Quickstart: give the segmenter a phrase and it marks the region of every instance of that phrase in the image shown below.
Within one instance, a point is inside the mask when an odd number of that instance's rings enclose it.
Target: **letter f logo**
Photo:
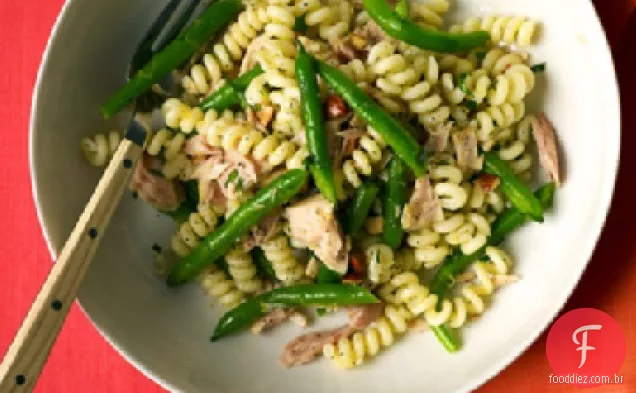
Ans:
[[[585,364],[586,360],[586,355],[588,350],[595,350],[596,348],[587,345],[588,331],[591,330],[601,330],[602,325],[585,325],[575,330],[572,336],[572,339],[575,344],[580,345],[577,349],[577,351],[581,351],[581,360],[580,364],[578,368],[581,368]],[[582,339],[580,343],[577,337],[578,333],[582,333]]]

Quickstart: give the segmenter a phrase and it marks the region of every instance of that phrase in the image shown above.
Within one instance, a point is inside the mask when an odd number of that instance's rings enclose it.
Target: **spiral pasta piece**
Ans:
[[[405,56],[398,52],[396,46],[386,39],[371,47],[367,59],[367,63],[372,73],[377,76],[376,84],[379,89],[390,95],[399,96],[402,92],[404,85],[410,85],[414,83],[419,79],[420,75],[415,69],[411,67]]]
[[[353,10],[349,2],[345,2],[329,1],[328,4],[324,4],[319,0],[299,0],[295,6],[296,16],[305,15],[305,20],[308,26],[316,28],[320,37],[327,41],[335,40],[342,37],[348,33],[353,15]]]
[[[408,328],[408,321],[413,318],[412,314],[403,306],[387,305],[382,316],[370,326],[360,331],[353,334],[351,338],[344,337],[334,344],[328,344],[323,347],[323,355],[333,361],[336,366],[346,369],[361,365],[365,359],[376,356],[380,350],[393,344],[398,336],[404,334]]]
[[[289,285],[298,282],[303,278],[304,272],[304,267],[296,258],[289,244],[289,238],[285,235],[280,235],[263,243],[261,247],[266,257],[271,263],[276,276],[284,285]]]
[[[80,148],[86,161],[91,165],[97,167],[102,167],[108,164],[118,147],[122,139],[120,132],[116,130],[112,130],[105,134],[99,133],[91,137],[85,137],[80,142]]]
[[[466,323],[469,317],[473,317],[481,314],[485,311],[486,304],[483,297],[489,296],[493,293],[496,287],[495,278],[503,276],[507,274],[511,265],[511,258],[502,250],[496,247],[486,247],[487,262],[478,262],[473,264],[470,269],[475,277],[475,281],[462,286],[460,293],[451,300],[447,299],[443,300],[441,309],[431,308],[426,311],[425,318],[428,323],[433,326],[437,326],[448,322],[451,327],[456,328],[460,327]]]
[[[296,145],[288,140],[284,140],[275,135],[266,135],[256,129],[248,122],[225,119],[222,119],[212,123],[201,131],[201,135],[205,135],[208,144],[228,150],[236,151],[245,156],[251,155],[255,160],[262,161],[267,161],[272,167],[282,165],[288,160],[293,160],[297,161],[299,158],[294,156],[297,150]],[[296,165],[295,162],[290,165]]]
[[[225,255],[225,260],[228,266],[228,270],[230,275],[233,279],[236,286],[239,290],[247,294],[251,294],[256,293],[262,289],[262,280],[257,275],[257,270],[250,254],[245,251],[241,246],[237,246]]]
[[[463,254],[468,255],[472,254],[485,245],[490,234],[490,224],[486,218],[482,215],[477,213],[471,213],[464,215],[458,214],[446,220],[449,221],[458,217],[462,218],[454,220],[454,223],[461,223],[446,234],[445,239],[448,244],[452,246],[459,246]]]
[[[248,45],[265,27],[268,23],[273,21],[277,13],[275,7],[256,7],[250,6],[240,14],[237,21],[230,26],[218,43],[214,45],[212,51],[203,55],[202,62],[193,66],[188,74],[182,78],[182,86],[189,94],[207,95],[220,84],[224,73],[231,71],[237,62],[241,60]]]
[[[426,2],[420,1],[413,2],[411,5],[411,13],[410,17],[418,24],[436,28],[440,28],[444,22],[444,14],[450,9],[450,5],[448,0],[430,0]]]
[[[228,119],[233,119],[237,116],[232,112],[227,110],[220,114],[213,110],[209,110],[204,113],[197,107],[192,107],[178,99],[174,98],[170,98],[161,106],[161,112],[167,127],[181,130],[184,134],[189,134],[196,130],[199,132],[211,123],[221,118]]]
[[[468,199],[468,195],[466,191],[461,185],[463,174],[461,170],[456,165],[441,165],[436,167],[432,167],[429,172],[432,180],[435,193],[439,199],[444,209],[454,211],[458,210],[464,207]]]
[[[406,272],[395,276],[391,280],[380,287],[378,293],[381,298],[389,304],[396,305],[405,305],[408,310],[414,317],[421,315],[429,309],[434,308],[437,302],[437,296],[431,293],[427,287],[421,284],[417,275],[411,272]]]
[[[496,43],[501,42],[508,44],[515,44],[521,46],[527,46],[532,45],[538,28],[538,23],[532,19],[516,16],[488,16],[483,18],[475,17],[470,18],[460,25],[455,25],[450,28],[450,32],[471,32],[480,30],[489,31],[492,41]]]
[[[514,65],[526,64],[524,59],[519,53],[509,53],[500,48],[495,48],[488,51],[484,56],[482,63],[482,68],[486,70],[491,76],[495,77],[503,73]]]
[[[516,140],[501,147],[499,153],[500,158],[508,163],[515,174],[521,174],[531,169],[533,160],[531,153],[527,151],[527,144],[520,140]]]
[[[475,69],[476,65],[472,59],[463,58],[453,54],[442,54],[437,56],[436,63],[440,73],[448,72],[452,73],[454,77],[458,77],[464,73],[472,73]]]
[[[357,188],[362,184],[361,175],[370,176],[374,173],[374,166],[382,160],[383,154],[386,144],[380,135],[372,128],[368,127],[367,132],[358,142],[358,148],[354,150],[350,158],[345,161],[342,168],[344,176],[348,183]]]
[[[189,219],[180,225],[177,232],[171,237],[171,247],[178,256],[183,257],[187,256],[201,241],[206,236],[215,229],[218,223],[218,216],[210,205],[200,204],[197,208],[196,212],[190,214]]]
[[[528,66],[524,64],[516,64],[507,69],[503,74],[497,76],[494,83],[494,88],[490,90],[487,96],[489,105],[498,106],[507,102],[514,103],[522,101],[534,86],[535,80],[534,74]]]
[[[182,150],[186,140],[186,135],[179,132],[173,132],[165,128],[163,128],[151,135],[146,146],[146,152],[152,156],[157,156],[163,151],[165,158],[169,161],[175,158]]]
[[[498,106],[490,106],[481,111],[476,114],[477,127],[477,134],[480,141],[484,142],[491,138],[496,127],[500,127],[504,128],[509,127],[518,122],[525,116],[525,105],[523,101],[522,102],[508,103]]]
[[[237,289],[233,281],[227,277],[227,275],[215,265],[211,264],[208,268],[199,275],[199,283],[204,292],[209,296],[218,300],[218,302],[226,308],[231,309],[242,303],[245,298],[245,294]]]
[[[442,236],[429,228],[424,228],[418,231],[409,233],[407,237],[407,243],[414,251],[412,255],[414,261],[410,265],[415,267],[422,266],[427,269],[431,269],[442,263],[451,252],[449,245],[445,242]],[[404,271],[412,271],[418,269],[404,269]]]

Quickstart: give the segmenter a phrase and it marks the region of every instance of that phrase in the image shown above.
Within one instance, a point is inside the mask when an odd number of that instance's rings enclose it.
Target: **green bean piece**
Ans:
[[[307,181],[307,173],[303,170],[295,169],[289,171],[273,180],[270,184],[260,190],[249,200],[238,208],[234,214],[218,228],[210,234],[188,255],[180,260],[172,270],[167,280],[168,286],[176,286],[184,283],[194,278],[208,265],[216,261],[228,252],[239,238],[249,232],[252,227],[257,224],[273,210],[287,202],[300,191]]]
[[[455,335],[449,328],[446,324],[436,326],[431,326],[431,329],[438,340],[450,354],[456,352],[460,349],[460,343],[458,339]]]
[[[316,77],[316,66],[315,59],[308,54],[303,46],[299,43],[299,47],[295,65],[296,78],[301,92],[301,111],[306,133],[307,147],[311,156],[310,171],[317,187],[327,200],[333,203],[337,203],[337,197],[332,160],[329,151],[322,106],[320,99],[320,93]]]
[[[250,253],[257,268],[260,274],[264,277],[271,280],[277,281],[277,278],[275,272],[271,263],[267,258],[261,248],[255,247]]]
[[[543,208],[539,200],[533,194],[531,190],[520,181],[505,162],[494,152],[485,153],[484,168],[485,172],[499,177],[501,182],[500,187],[505,196],[510,200],[511,204],[521,212],[530,215],[536,222],[543,222]]]
[[[316,277],[316,284],[336,284],[342,282],[342,278],[340,274],[328,268],[324,263],[320,262],[318,273]]]
[[[212,109],[220,113],[229,108],[233,107],[242,106],[244,100],[243,97],[244,92],[252,80],[264,72],[259,64],[255,66],[255,67],[239,76],[239,77],[225,84],[200,103],[200,108],[205,111]]]
[[[451,33],[422,27],[399,15],[392,9],[386,0],[362,0],[364,8],[372,19],[389,35],[399,40],[426,50],[447,53],[468,51],[486,44],[490,38],[490,34],[485,31],[479,31],[468,33]]]
[[[322,62],[318,62],[319,73],[325,82],[337,92],[348,104],[351,108],[373,128],[412,171],[418,177],[425,176],[428,155],[411,134],[396,120],[387,113],[349,78],[339,70]]]
[[[345,284],[300,284],[296,285],[278,288],[250,299],[222,316],[213,333],[210,341],[215,341],[226,335],[236,332],[248,326],[265,314],[264,304],[292,306],[313,305],[350,305],[378,303],[378,299],[366,289],[360,286]]]
[[[105,102],[101,108],[102,115],[107,119],[115,115],[133,100],[145,92],[155,83],[159,81],[190,57],[203,45],[208,41],[211,36],[222,29],[228,22],[236,17],[243,8],[241,0],[219,0],[208,7],[197,20],[196,20],[162,50],[152,57],[150,61],[140,70],[118,91]]]
[[[394,156],[388,165],[388,179],[383,196],[383,206],[382,210],[383,216],[383,236],[384,242],[392,248],[397,249],[402,243],[404,232],[401,221],[402,211],[406,201],[406,168],[402,161]]]
[[[515,208],[509,208],[493,223],[491,230],[491,235],[488,241],[490,245],[497,245],[501,244],[506,236],[522,225],[527,222],[527,216]],[[548,183],[539,188],[534,194],[546,210],[552,206],[556,188],[555,183]]]
[[[356,236],[363,226],[373,204],[379,192],[379,187],[373,183],[363,183],[356,191],[356,193],[347,211],[345,224],[345,232],[352,236]]]

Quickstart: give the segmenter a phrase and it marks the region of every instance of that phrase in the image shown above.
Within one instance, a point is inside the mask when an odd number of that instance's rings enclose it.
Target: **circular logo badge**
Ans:
[[[615,374],[619,372],[626,355],[626,343],[624,335],[617,321],[606,313],[596,309],[588,308],[581,308],[569,312],[560,317],[552,326],[548,334],[546,346],[546,351],[549,364],[559,382],[584,387],[594,387],[608,382],[608,378],[612,378],[612,383]]]

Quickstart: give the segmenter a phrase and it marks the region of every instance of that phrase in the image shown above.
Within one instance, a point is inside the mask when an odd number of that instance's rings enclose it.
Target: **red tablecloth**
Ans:
[[[0,353],[4,353],[50,268],[50,260],[37,222],[31,194],[27,153],[28,118],[33,84],[50,29],[62,4],[63,0],[0,0],[0,87],[0,115],[3,131],[0,143],[0,203],[3,213],[0,225]],[[633,239],[633,230],[636,219],[636,187],[631,170],[636,167],[636,154],[623,155],[616,196],[607,226],[590,266],[566,310],[581,307],[594,307],[608,312],[619,321],[627,337],[628,355],[622,370],[625,384],[598,387],[595,392],[636,393],[636,309],[633,305],[636,288],[636,243]],[[36,388],[37,392],[55,393],[158,392],[164,391],[128,364],[102,339],[78,308],[74,306]],[[596,5],[619,63],[624,108],[633,108],[636,103],[636,44],[636,18],[632,21],[630,29],[625,29],[636,0],[596,0]],[[545,355],[545,335],[512,365],[479,391],[484,393],[507,392],[525,393],[578,391],[578,388],[548,384],[548,377],[551,373]],[[623,151],[636,144],[636,120],[624,118]]]

